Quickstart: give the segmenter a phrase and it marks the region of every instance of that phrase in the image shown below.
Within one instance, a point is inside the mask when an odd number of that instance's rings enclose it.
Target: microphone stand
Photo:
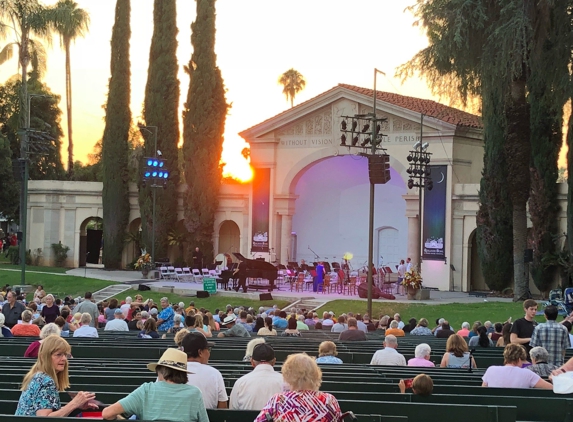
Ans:
[[[468,372],[469,373],[473,373],[472,362],[473,353],[475,352],[475,349],[470,349],[469,363]]]

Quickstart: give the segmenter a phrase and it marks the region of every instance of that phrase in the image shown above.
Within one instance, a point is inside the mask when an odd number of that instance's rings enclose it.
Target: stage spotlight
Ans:
[[[352,123],[352,131],[354,132],[356,130],[358,122],[355,120],[353,120]]]
[[[365,138],[363,142],[361,144],[362,147],[364,147],[370,143],[371,142],[371,138],[370,137],[366,137],[368,138]]]
[[[359,138],[360,137],[356,136],[352,139],[352,146],[356,146],[358,142]]]
[[[345,131],[347,127],[347,123],[344,119],[341,123],[341,127],[343,131],[344,130]]]
[[[379,123],[376,127],[376,134],[378,134],[380,132],[381,128],[380,124]]]
[[[427,180],[426,182],[426,186],[429,191],[431,191],[433,188],[433,181],[431,180]]]
[[[370,127],[370,126],[368,123],[364,125],[362,129],[362,133],[365,133]]]
[[[407,156],[407,161],[410,162],[413,160],[413,157],[410,155]]]
[[[344,146],[346,145],[346,138],[345,134],[342,134],[341,137],[341,145]]]
[[[408,188],[411,189],[414,187],[414,183],[412,179],[409,179],[408,182]]]

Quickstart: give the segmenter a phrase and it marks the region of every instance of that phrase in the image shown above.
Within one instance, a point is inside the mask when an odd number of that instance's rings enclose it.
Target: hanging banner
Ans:
[[[430,260],[445,260],[445,240],[447,192],[447,166],[443,165],[429,166],[431,167],[431,178],[433,182],[433,190],[424,189],[424,195],[423,232],[423,258]]]
[[[269,168],[259,168],[254,171],[253,189],[252,222],[252,243],[251,252],[269,252],[269,237],[270,197],[270,180],[271,176]]]

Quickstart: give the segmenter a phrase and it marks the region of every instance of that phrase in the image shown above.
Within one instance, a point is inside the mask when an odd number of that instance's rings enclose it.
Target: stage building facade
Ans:
[[[372,113],[373,90],[341,84],[305,102],[239,133],[251,145],[251,164],[255,170],[255,179],[249,184],[223,183],[214,229],[215,253],[238,252],[251,259],[261,258],[276,264],[302,260],[340,262],[345,252],[354,255],[350,263],[356,270],[367,264],[369,199],[368,162],[357,150],[340,145],[340,126],[343,116]],[[425,285],[443,290],[463,291],[486,289],[479,265],[475,235],[479,185],[483,163],[483,134],[481,118],[432,101],[378,91],[376,113],[379,118],[387,118],[382,124],[383,144],[390,156],[391,181],[375,187],[374,248],[374,264],[395,267],[401,259],[409,258],[422,268]],[[70,247],[70,265],[78,266],[97,259],[85,254],[97,246],[97,234],[87,228],[102,216],[101,183],[30,181],[28,246],[32,249],[42,248],[49,263],[51,253],[49,245],[60,241]],[[425,193],[421,240],[418,206],[418,189],[408,189],[407,157],[414,144],[421,139],[429,144],[434,190]],[[137,230],[140,224],[136,189],[131,187],[130,231]],[[566,186],[562,185],[559,198],[563,205],[559,224],[565,228]],[[129,264],[137,252],[133,244],[127,244],[122,261]],[[183,204],[180,200],[179,220],[183,219]],[[420,265],[421,251],[425,257]]]

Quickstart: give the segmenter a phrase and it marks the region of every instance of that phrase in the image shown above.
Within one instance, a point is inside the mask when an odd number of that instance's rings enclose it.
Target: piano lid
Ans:
[[[247,269],[251,269],[266,270],[271,271],[275,273],[279,270],[272,264],[268,262],[249,259],[244,257],[241,253],[232,253],[232,255],[236,257],[241,262],[245,261],[247,265]]]

